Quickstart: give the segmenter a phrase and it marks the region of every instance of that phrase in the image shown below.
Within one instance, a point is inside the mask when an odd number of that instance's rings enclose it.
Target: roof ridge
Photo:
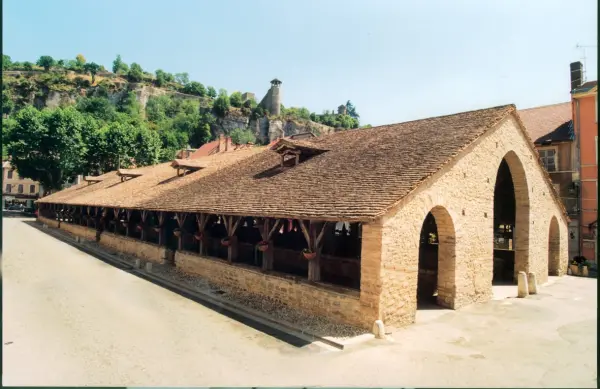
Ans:
[[[388,124],[366,128],[348,129],[351,131],[367,131],[379,129],[389,127],[417,122],[427,120],[448,118],[451,117],[479,112],[483,111],[498,110],[502,108],[509,110],[515,110],[517,109],[515,104],[506,104],[497,106],[472,110],[451,114],[427,117],[423,117],[423,118]],[[337,131],[329,135],[334,135],[338,133],[344,133],[348,131]]]
[[[543,108],[551,107],[559,105],[567,104],[571,104],[570,100],[566,102],[549,104],[540,106],[539,106],[522,109],[519,109],[517,110],[521,112],[526,111]]]

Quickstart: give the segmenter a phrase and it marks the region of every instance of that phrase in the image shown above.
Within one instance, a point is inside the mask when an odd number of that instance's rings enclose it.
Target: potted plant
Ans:
[[[229,247],[231,244],[231,239],[230,237],[226,237],[221,240],[221,244],[226,247]]]
[[[591,263],[587,260],[583,262],[581,269],[581,275],[585,277],[589,277],[589,270]]]
[[[120,221],[121,225],[126,228],[128,225],[128,221],[124,219],[123,219],[121,220]]]
[[[267,251],[269,247],[269,243],[267,241],[261,240],[263,241],[258,242],[257,247],[259,251],[263,252]]]
[[[174,229],[173,233],[176,237],[180,237],[182,233],[182,232],[180,228],[175,228],[177,229]]]
[[[307,260],[312,260],[316,258],[316,252],[312,252],[312,251],[306,248],[302,250],[302,253],[303,257]]]
[[[157,225],[156,224],[153,228],[153,230],[157,233],[159,233],[161,231],[162,227],[163,226]]]
[[[579,276],[579,267],[577,261],[573,260],[570,265],[571,275],[577,276],[578,274]]]
[[[141,231],[142,231],[144,227],[143,227],[142,223],[138,223],[136,226],[136,230]]]
[[[198,241],[202,241],[203,239],[204,234],[201,232],[196,232],[194,235],[194,239],[196,239]]]

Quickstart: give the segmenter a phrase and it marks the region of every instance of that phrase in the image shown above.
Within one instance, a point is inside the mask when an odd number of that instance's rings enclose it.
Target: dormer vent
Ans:
[[[194,160],[190,160],[176,159],[170,164],[173,168],[177,169],[177,176],[184,176],[188,173],[197,171],[205,168],[209,165],[205,162]]]

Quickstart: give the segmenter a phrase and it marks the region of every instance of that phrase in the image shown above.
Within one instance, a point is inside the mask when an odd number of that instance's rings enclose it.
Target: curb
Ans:
[[[52,227],[44,228],[37,221],[31,226],[79,250],[115,266],[121,270],[125,270],[146,280],[184,296],[191,296],[211,306],[217,307],[225,311],[294,337],[307,342],[320,342],[341,351],[375,337],[370,334],[362,335],[346,343],[342,343],[327,337],[323,337],[304,331],[285,321],[279,321],[259,312],[251,311],[239,304],[224,300],[204,292],[198,291],[175,283],[162,276],[136,269],[135,267],[113,255],[80,243],[80,237],[75,238],[79,240],[72,240]]]

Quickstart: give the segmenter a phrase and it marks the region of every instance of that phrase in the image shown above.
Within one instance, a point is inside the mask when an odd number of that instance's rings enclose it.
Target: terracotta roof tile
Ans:
[[[369,220],[380,216],[421,182],[437,171],[469,144],[516,109],[511,105],[373,128],[344,131],[302,142],[327,151],[295,166],[287,168],[280,168],[280,155],[270,149],[211,174],[196,177],[161,196],[153,196],[137,206],[149,209],[173,211],[205,212],[222,214],[331,220]]]
[[[42,198],[37,202],[44,203],[60,203],[74,205],[82,205],[116,207],[138,209],[150,199],[156,196],[160,197],[182,185],[187,185],[192,180],[198,179],[204,175],[212,174],[229,165],[262,151],[265,147],[255,147],[227,153],[220,153],[195,160],[205,162],[208,166],[204,169],[191,173],[183,177],[177,177],[175,169],[171,166],[172,162],[135,169],[144,175],[122,182],[116,171],[110,172],[97,177],[103,182],[91,184],[86,183],[79,184]]]
[[[526,109],[517,111],[528,133],[532,140],[537,143],[538,139],[542,138],[558,129],[561,126],[572,119],[571,103],[568,102],[550,105]]]

